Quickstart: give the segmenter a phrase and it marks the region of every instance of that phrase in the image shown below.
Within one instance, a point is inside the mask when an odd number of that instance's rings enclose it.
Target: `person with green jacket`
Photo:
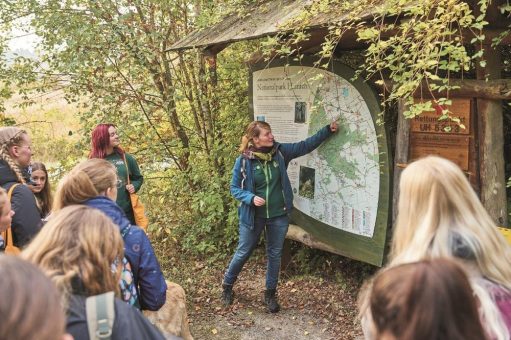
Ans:
[[[120,146],[120,142],[115,124],[98,124],[92,132],[91,141],[91,151],[88,158],[101,158],[106,160],[113,164],[117,170],[117,176],[122,183],[120,183],[116,203],[121,207],[132,224],[136,225],[130,199],[130,193],[135,193],[139,191],[143,183],[143,178],[138,165],[134,157],[123,150]]]
[[[239,233],[238,246],[224,275],[222,286],[222,301],[225,306],[232,305],[234,297],[233,286],[247,261],[258,243],[261,234],[265,229],[267,260],[266,289],[264,298],[268,311],[272,313],[277,313],[280,309],[276,294],[283,246],[289,223],[289,215],[293,208],[293,192],[287,170],[290,161],[309,153],[318,147],[338,130],[338,124],[334,121],[325,126],[312,136],[302,141],[294,143],[280,143],[275,141],[270,125],[262,121],[253,121],[247,127],[240,146],[240,156],[236,159],[233,169],[230,190],[234,198],[240,202],[238,209],[239,225]]]

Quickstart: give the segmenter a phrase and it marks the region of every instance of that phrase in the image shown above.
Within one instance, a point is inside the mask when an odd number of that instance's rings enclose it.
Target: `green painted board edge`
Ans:
[[[373,237],[367,237],[350,233],[327,225],[301,212],[295,208],[291,215],[291,222],[299,226],[318,240],[336,249],[337,253],[350,258],[378,266],[382,266],[387,252],[386,244],[391,217],[392,188],[391,177],[391,157],[389,152],[388,131],[383,122],[383,118],[379,117],[382,111],[376,94],[366,82],[359,78],[353,80],[355,73],[353,69],[333,59],[327,68],[322,69],[340,76],[352,84],[359,92],[367,104],[373,120],[377,137],[380,168],[380,183],[377,213]],[[260,63],[250,64],[249,85],[249,109],[252,116],[254,116],[253,97],[253,72],[269,68],[287,66],[301,66],[312,67],[317,59],[310,57],[304,57],[300,62],[281,59],[275,60],[270,63]]]

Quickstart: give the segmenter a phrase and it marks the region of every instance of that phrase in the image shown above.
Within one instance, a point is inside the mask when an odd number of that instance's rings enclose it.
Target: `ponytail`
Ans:
[[[243,153],[244,151],[248,149],[253,139],[253,138],[258,137],[261,131],[261,129],[271,130],[271,128],[269,124],[263,121],[254,121],[250,123],[249,123],[246,129],[245,133],[242,137],[241,142],[239,149],[239,151]]]
[[[239,149],[239,150],[242,154],[249,146],[249,141],[250,141],[247,135],[246,134],[242,136],[241,143]]]
[[[81,204],[87,200],[96,197],[110,188],[116,185],[116,171],[114,166],[106,160],[96,158],[90,159],[78,164],[71,172],[64,177],[58,185],[54,205],[54,210],[57,211],[69,205],[76,204]]]
[[[58,211],[67,206],[75,204],[80,204],[93,197],[98,196],[98,192],[94,186],[90,178],[82,171],[72,171],[62,179],[58,185],[54,205],[54,211]]]

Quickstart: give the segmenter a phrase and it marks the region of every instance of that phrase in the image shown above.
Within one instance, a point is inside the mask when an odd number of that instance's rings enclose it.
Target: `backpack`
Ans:
[[[114,297],[114,292],[108,292],[103,294],[88,297],[86,300],[86,309],[87,323],[89,334],[89,339],[92,340],[106,339],[107,340],[111,339],[113,326],[115,319]]]
[[[126,257],[123,257],[122,262],[121,278],[119,283],[121,292],[121,299],[130,305],[140,309],[140,305],[138,297],[138,291],[135,283],[134,276],[131,265]],[[121,232],[123,239],[129,230],[130,226],[124,228]]]

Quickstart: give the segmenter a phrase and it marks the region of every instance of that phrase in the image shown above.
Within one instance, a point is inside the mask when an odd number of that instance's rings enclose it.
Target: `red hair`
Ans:
[[[103,123],[97,125],[93,130],[91,136],[91,150],[88,157],[89,159],[94,158],[99,158],[104,159],[107,155],[106,151],[110,143],[110,136],[108,130],[111,127],[117,128],[114,124],[108,123]],[[124,150],[120,147],[115,147],[113,152],[117,152],[121,157],[124,153]]]

